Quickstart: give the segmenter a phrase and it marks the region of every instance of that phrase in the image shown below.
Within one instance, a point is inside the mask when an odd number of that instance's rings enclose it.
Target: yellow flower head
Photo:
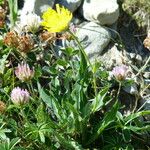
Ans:
[[[43,18],[43,22],[42,20],[41,24],[44,28],[50,32],[61,32],[67,29],[72,18],[72,14],[69,10],[64,8],[63,5],[61,8],[58,3],[57,5],[56,3],[56,11],[51,8],[48,8],[48,10],[44,12],[42,18]]]

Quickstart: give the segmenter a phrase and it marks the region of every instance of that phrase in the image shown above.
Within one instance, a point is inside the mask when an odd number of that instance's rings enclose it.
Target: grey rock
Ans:
[[[117,0],[84,0],[83,4],[80,11],[81,13],[84,17],[86,19],[90,21],[96,22],[97,23],[101,25],[110,25],[116,22],[119,16],[119,5],[117,4]]]
[[[81,44],[85,50],[86,53],[90,59],[91,60],[93,60],[97,58],[103,51],[105,47],[109,44],[111,37],[110,32],[105,28],[93,22],[88,22],[90,23],[87,23],[80,28],[79,29],[76,35],[81,43]],[[74,41],[69,43],[66,43],[68,47],[69,46],[77,47],[77,46]]]
[[[132,84],[132,85],[124,87],[123,90],[132,95],[134,95],[138,94],[137,84],[136,86],[136,84]]]
[[[124,56],[122,52],[118,50],[117,45],[109,45],[107,49],[107,51],[106,51],[97,57],[97,60],[100,60],[102,63],[103,61],[103,63],[107,69],[112,70],[114,66],[118,66],[122,64],[127,61],[128,61],[128,58]]]
[[[143,76],[147,79],[150,79],[150,72],[145,72]]]
[[[144,61],[143,60],[141,56],[142,55],[137,54],[136,56],[136,60],[140,62]]]
[[[23,16],[27,14],[28,13],[34,12],[35,13],[40,16],[41,16],[43,12],[47,10],[47,8],[52,7],[53,7],[55,0],[26,0],[23,7],[21,11],[21,16]]]
[[[131,58],[132,59],[136,58],[136,54],[134,53],[129,53],[129,54]]]
[[[83,0],[56,0],[55,4],[56,3],[58,3],[64,6],[70,10],[72,12],[74,12],[80,5],[82,1]]]

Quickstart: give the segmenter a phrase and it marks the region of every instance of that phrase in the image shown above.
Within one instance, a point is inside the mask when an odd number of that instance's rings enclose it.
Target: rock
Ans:
[[[147,95],[147,99],[143,100],[146,102],[145,107],[146,110],[150,110],[150,95]]]
[[[131,59],[135,59],[136,58],[136,54],[134,53],[129,53],[129,54],[131,58]]]
[[[140,62],[144,61],[143,60],[141,56],[142,55],[137,54],[136,56],[136,60]]]
[[[96,58],[101,61],[102,63],[103,61],[103,63],[107,69],[112,70],[112,69],[114,66],[118,66],[122,64],[124,64],[124,62],[128,61],[128,58],[124,56],[122,52],[118,50],[117,45],[109,45],[108,49],[107,47],[108,50],[103,53]]]
[[[78,25],[78,26],[84,22],[85,21],[81,18],[77,16],[73,16],[72,21],[72,22],[74,25]]]
[[[117,4],[117,0],[84,0],[83,4],[81,8],[81,12],[85,19],[87,19],[87,20],[95,22],[101,25],[110,25],[116,22],[119,16],[119,5]]]
[[[136,86],[136,84],[132,84],[132,85],[124,87],[123,90],[132,95],[134,95],[138,94],[137,84]]]
[[[111,37],[110,36],[110,32],[108,30],[101,26],[93,22],[88,22],[90,23],[87,23],[80,28],[79,29],[76,35],[81,43],[81,44],[85,50],[86,53],[90,59],[91,60],[96,59],[98,56],[99,55],[103,52],[104,48],[107,46],[110,41]],[[77,47],[77,46],[74,42],[73,40],[72,42],[68,43],[67,42],[67,46]]]
[[[21,16],[23,16],[27,14],[28,13],[34,12],[36,14],[40,16],[41,16],[43,12],[47,10],[47,8],[52,7],[53,7],[54,3],[55,0],[26,0],[24,4],[23,8],[21,12]]]
[[[150,79],[150,72],[144,72],[143,76],[147,79]]]
[[[83,0],[56,0],[55,4],[56,3],[57,4],[58,3],[64,6],[70,10],[72,12],[74,12],[80,5],[82,1]]]

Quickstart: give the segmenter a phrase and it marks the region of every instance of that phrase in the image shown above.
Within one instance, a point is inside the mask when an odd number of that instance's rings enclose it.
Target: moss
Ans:
[[[130,14],[137,22],[140,27],[148,26],[148,24],[150,21],[150,0],[124,0],[123,4],[122,7],[123,5],[123,10]]]

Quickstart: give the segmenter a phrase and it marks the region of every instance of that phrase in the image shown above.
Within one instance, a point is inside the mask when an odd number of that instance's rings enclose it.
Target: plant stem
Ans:
[[[83,54],[86,60],[89,64],[91,67],[92,69],[93,67],[89,59],[84,50],[84,49],[76,36],[69,30],[68,32],[69,32],[78,45],[78,46],[80,50]]]
[[[139,96],[137,95],[135,95],[135,105],[132,111],[132,113],[134,113],[136,109],[138,104]]]
[[[96,80],[93,70],[93,66],[90,61],[87,55],[84,50],[84,49],[81,44],[77,37],[69,30],[68,32],[69,32],[78,45],[79,49],[82,53],[84,56],[86,60],[89,64],[91,68],[93,75],[93,86],[95,94],[96,95],[97,95],[97,91]]]
[[[145,71],[145,67],[146,69],[148,62],[149,64],[150,58],[150,57],[149,57],[144,65],[138,72],[134,77],[137,77],[144,69]]]
[[[117,97],[116,98],[118,99],[121,88],[121,84],[122,85],[120,81],[119,82],[119,86],[117,94]]]

